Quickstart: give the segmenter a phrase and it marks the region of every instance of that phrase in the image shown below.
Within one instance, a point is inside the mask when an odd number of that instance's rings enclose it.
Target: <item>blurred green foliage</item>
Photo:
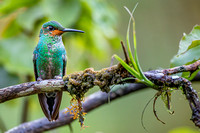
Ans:
[[[71,73],[73,71],[78,71],[91,66],[96,63],[101,68],[105,58],[109,58],[111,61],[111,55],[110,51],[113,49],[118,48],[119,40],[116,30],[118,16],[116,11],[108,2],[100,0],[18,0],[20,1],[12,0],[6,0],[4,1],[0,1],[0,72],[0,88],[19,83],[34,80],[33,70],[32,55],[35,46],[36,46],[39,39],[39,32],[43,23],[53,20],[57,21],[67,28],[73,28],[85,31],[85,34],[80,35],[73,33],[63,34],[63,40],[66,47],[68,58],[68,64],[73,64],[68,66],[67,73]],[[8,112],[3,116],[1,116],[7,127],[10,128],[18,125],[21,118],[20,110],[22,111],[23,98],[14,101],[6,102],[6,104],[1,104],[0,111],[3,112]],[[37,105],[38,101],[36,96],[31,96],[29,108],[30,106],[29,116],[28,120],[32,120],[42,116],[41,108]],[[61,109],[66,107],[69,103],[69,96],[64,96]],[[9,116],[13,111],[18,113],[17,119]]]
[[[9,0],[1,2],[0,9],[1,20],[0,37],[1,38],[0,45],[0,64],[10,73],[19,75],[24,82],[23,77],[26,75],[33,75],[32,52],[37,43],[40,29],[43,23],[47,21],[54,20],[60,22],[64,27],[80,29],[86,32],[84,35],[64,35],[64,44],[66,44],[66,48],[70,55],[69,59],[74,56],[72,63],[77,64],[76,67],[72,67],[73,70],[79,70],[90,66],[94,60],[101,61],[104,59],[109,57],[109,50],[116,47],[115,43],[119,41],[118,37],[115,30],[117,22],[117,14],[113,7],[105,1],[97,0],[36,0],[38,1],[32,0],[23,0],[19,1]],[[91,61],[90,58],[94,58]]]
[[[182,127],[180,128],[173,129],[168,133],[199,133],[199,131],[194,130],[188,127]]]
[[[50,20],[55,20],[59,22],[67,28],[74,28],[86,31],[82,35],[72,33],[68,34],[64,34],[63,40],[66,47],[68,58],[67,73],[82,70],[87,67],[93,67],[97,69],[109,66],[111,55],[122,53],[116,50],[120,46],[116,31],[125,38],[127,24],[129,16],[122,6],[126,6],[131,10],[138,1],[139,5],[135,13],[138,45],[138,51],[139,57],[143,70],[156,69],[159,67],[168,68],[170,59],[175,55],[178,49],[178,44],[183,32],[189,32],[194,25],[200,22],[199,11],[199,7],[200,1],[196,0],[189,1],[185,0],[168,1],[162,0],[104,0],[12,0],[0,0],[0,88],[26,81],[29,73],[33,78],[32,59],[32,52],[37,43],[38,39],[39,31],[43,23]],[[88,114],[85,123],[90,127],[81,131],[83,133],[128,133],[132,132],[141,133],[147,132],[142,128],[140,120],[142,110],[149,99],[155,94],[155,90],[147,89],[127,96],[95,110]],[[186,131],[190,132],[186,128],[174,130],[171,129],[185,126],[198,130],[189,119],[191,116],[191,111],[188,106],[188,103],[180,93],[172,94],[172,105],[176,115],[170,116],[159,99],[157,105],[157,110],[159,117],[167,123],[164,125],[160,124],[153,115],[151,105],[145,111],[144,122],[149,132],[160,133],[167,133],[171,130],[175,133]],[[5,123],[8,129],[20,124],[23,97],[15,100],[9,101],[0,105],[0,116]],[[44,117],[38,102],[37,96],[35,95],[30,97],[30,108],[28,120],[33,120]],[[68,94],[64,93],[61,109],[65,108],[69,103],[70,99]],[[78,133],[80,130],[79,122],[75,122],[71,125],[74,127],[74,133]],[[56,130],[55,132],[69,132],[69,128],[65,126]],[[198,83],[192,85],[196,89],[200,88]],[[99,90],[95,88],[91,91]]]

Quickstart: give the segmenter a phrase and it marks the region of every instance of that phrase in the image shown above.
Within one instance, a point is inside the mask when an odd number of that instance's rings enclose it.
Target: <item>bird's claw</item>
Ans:
[[[55,76],[54,78],[58,80],[61,80],[64,79],[60,76]]]

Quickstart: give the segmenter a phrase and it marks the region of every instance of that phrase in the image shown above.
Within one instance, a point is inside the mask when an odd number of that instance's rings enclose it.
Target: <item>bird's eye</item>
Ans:
[[[49,26],[47,27],[49,31],[53,31],[54,29],[54,27],[53,26]]]

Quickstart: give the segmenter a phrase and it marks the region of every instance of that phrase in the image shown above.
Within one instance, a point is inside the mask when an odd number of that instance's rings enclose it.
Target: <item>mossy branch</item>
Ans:
[[[81,98],[88,90],[94,86],[99,86],[102,91],[106,92],[110,91],[110,86],[129,82],[134,83],[138,83],[134,78],[128,71],[124,69],[122,65],[118,64],[111,67],[105,68],[99,71],[95,71],[91,68],[86,69],[86,70],[70,74],[64,77],[64,80],[59,80],[53,79],[40,81],[30,82],[25,83],[0,89],[0,101],[1,103],[6,101],[20,97],[41,93],[55,91],[68,91],[71,95],[75,95]],[[189,101],[189,104],[192,111],[192,120],[196,126],[200,127],[200,107],[199,98],[195,90],[191,87],[191,82],[181,77],[175,76],[169,76],[176,73],[188,71],[191,72],[197,70],[200,64],[200,60],[190,65],[186,65],[164,70],[156,70],[145,72],[144,75],[153,83],[158,86],[157,90],[161,91],[163,86],[182,88],[187,100]],[[23,124],[15,128],[16,129],[26,130],[24,128],[25,125],[27,131],[29,129],[37,131],[42,126],[35,126],[36,123],[45,127],[45,129],[43,128],[40,130],[44,131],[71,123],[73,120],[71,119],[69,114],[63,115],[65,114],[61,113],[59,118],[58,121],[51,123],[47,122],[47,119],[44,118]],[[94,94],[96,98],[91,100],[95,102],[87,101],[83,103],[83,111],[88,112],[107,102],[107,93],[98,92],[98,95]],[[114,87],[111,93],[111,100],[125,95],[135,91],[136,90],[140,90],[145,88],[145,84],[139,87],[124,87],[116,88]],[[129,78],[131,80],[122,80]],[[33,126],[28,127],[27,124]],[[104,95],[104,94],[106,94],[106,99]]]
[[[63,113],[67,111],[67,108],[61,111],[60,112],[58,120],[57,120],[53,122],[49,122],[46,118],[42,118],[32,121],[24,123],[9,130],[5,133],[14,133],[21,132],[25,133],[34,132],[41,132],[46,131],[57,128],[63,126],[65,126],[73,122],[76,119],[73,119],[72,115],[68,113]],[[88,113],[93,110],[96,109],[101,106],[108,103],[108,94],[104,92],[98,91],[85,98],[85,100],[83,104],[82,103],[83,109],[83,111]],[[110,93],[110,99],[111,101],[127,95],[128,94],[129,94],[138,90],[142,90],[142,89],[146,88],[146,86],[142,84],[129,84],[127,85],[119,86],[115,88],[115,90]],[[118,89],[119,88],[121,89]]]
[[[47,92],[58,91],[67,91],[72,95],[78,95],[82,97],[89,89],[95,86],[99,86],[102,92],[109,92],[110,90],[109,86],[116,84],[120,84],[120,80],[121,82],[123,78],[126,78],[132,76],[119,64],[111,67],[105,68],[99,71],[94,71],[93,68],[89,68],[84,70],[85,71],[76,72],[68,75],[64,77],[64,80],[62,80],[52,79],[39,81],[29,82],[0,89],[0,103],[13,99],[30,95]]]
[[[198,97],[195,91],[195,90],[192,89],[191,84],[189,81],[180,77],[175,76],[175,77],[168,75],[167,71],[170,71],[170,74],[172,74],[185,71],[185,70],[189,71],[193,71],[197,69],[200,64],[200,60],[190,65],[186,65],[174,68],[162,70],[157,70],[146,72],[145,73],[145,74],[153,83],[158,84],[161,86],[165,84],[172,87],[176,86],[177,87],[182,85],[184,89],[184,92],[192,110],[192,120],[194,121],[195,125],[200,126],[199,123],[200,118],[199,117],[199,106]],[[14,128],[7,131],[7,133],[22,132],[27,133],[31,131],[34,132],[41,132],[53,129],[58,127],[67,125],[74,121],[74,120],[69,113],[65,114],[66,110],[68,109],[64,109],[62,112],[61,110],[58,120],[54,122],[50,122],[45,118],[43,118],[29,122],[24,123]],[[66,81],[68,84],[73,86],[78,85],[80,86],[88,80],[94,85],[93,81],[103,87],[104,86],[109,84],[104,83],[105,81],[104,82],[100,84],[101,81],[95,82],[98,81],[95,77],[97,76],[99,80],[102,79],[98,77],[102,77],[100,73],[107,70],[112,72],[117,70],[122,69],[120,65],[119,65],[114,66],[109,68],[106,68],[100,71],[93,71],[91,68],[89,72],[87,68],[85,71],[74,73],[65,77],[69,81]],[[100,91],[95,93],[88,96],[83,104],[83,111],[88,113],[89,112],[94,109],[98,108],[98,107],[107,103],[108,94]],[[136,91],[141,90],[148,87],[142,84],[126,84],[128,85],[118,86],[114,87],[110,94],[110,99],[111,101],[115,99],[119,98]],[[89,78],[87,78],[87,80],[82,81],[81,78],[86,73],[90,73],[89,75],[93,76],[93,80]],[[48,80],[50,81],[64,83],[59,80]],[[124,71],[122,75],[126,77],[127,73]],[[115,79],[122,79],[122,77],[119,77]],[[66,90],[63,86],[63,90]],[[33,83],[37,83],[35,82],[30,82]],[[25,85],[27,84],[23,84],[21,85]],[[24,91],[29,88],[24,87],[27,88]],[[41,89],[40,91],[37,92],[41,92]],[[78,82],[73,82],[76,81]]]
[[[107,92],[111,89],[109,87],[112,85],[120,84],[130,82],[130,80],[123,81],[125,80],[122,80],[131,77],[135,78],[130,74],[119,64],[106,68],[105,68],[99,71],[94,71],[93,68],[89,68],[84,70],[85,71],[76,72],[68,75],[64,77],[64,81],[62,80],[53,79],[38,81],[24,83],[17,85],[7,87],[0,89],[0,103],[6,102],[6,101],[17,98],[46,92],[59,91],[67,91],[71,94],[83,95],[83,93],[85,93],[90,89],[95,86],[99,86],[102,92]],[[192,72],[196,70],[197,70],[200,65],[200,61],[196,61],[195,63],[189,65],[185,65],[173,68],[161,70],[155,70],[143,73],[149,78],[149,73],[159,74],[170,75],[182,72],[190,71]],[[137,81],[131,80],[132,84],[133,83]]]

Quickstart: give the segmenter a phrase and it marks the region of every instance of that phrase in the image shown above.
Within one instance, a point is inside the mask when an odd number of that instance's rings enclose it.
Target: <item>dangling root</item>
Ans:
[[[141,123],[143,128],[148,132],[148,131],[144,125],[143,121],[144,113],[146,109],[149,104],[153,99],[154,97],[155,99],[155,94],[147,103],[144,108],[142,112],[141,119]]]
[[[156,93],[155,96],[153,103],[153,110],[154,114],[158,121],[159,121],[164,124],[166,123],[164,122],[158,118],[155,108],[155,106],[157,99],[161,94],[163,92],[160,91]]]

